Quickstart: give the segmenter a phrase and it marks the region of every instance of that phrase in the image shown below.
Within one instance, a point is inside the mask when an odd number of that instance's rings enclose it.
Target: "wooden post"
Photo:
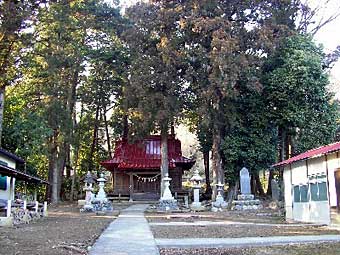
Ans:
[[[128,174],[130,175],[129,187],[130,191],[130,197],[129,202],[132,202],[133,200],[133,192],[134,188],[133,185],[133,175],[132,173]]]
[[[8,200],[7,203],[7,212],[6,216],[9,217],[11,216],[11,200]]]
[[[24,200],[23,207],[24,210],[28,209],[27,208],[27,202],[28,201]]]
[[[115,192],[116,191],[117,193],[117,177],[116,170],[114,170],[113,175],[113,191]]]

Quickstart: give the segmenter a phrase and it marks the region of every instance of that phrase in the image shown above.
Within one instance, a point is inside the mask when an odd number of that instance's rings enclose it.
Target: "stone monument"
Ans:
[[[251,195],[250,177],[249,172],[247,168],[243,167],[240,172],[240,186],[241,194],[237,196],[237,200],[234,200],[233,203],[232,210],[254,210],[261,209],[262,205],[260,204],[260,200],[256,199],[254,199],[254,195],[252,193]]]
[[[243,167],[240,172],[240,184],[241,194],[251,194],[250,183],[250,177],[249,172],[247,168]]]
[[[199,200],[201,186],[201,182],[203,179],[199,174],[198,170],[197,168],[194,172],[194,174],[190,180],[193,184],[193,190],[194,200],[190,207],[191,207],[192,210],[201,211],[199,210],[204,210],[204,208]]]

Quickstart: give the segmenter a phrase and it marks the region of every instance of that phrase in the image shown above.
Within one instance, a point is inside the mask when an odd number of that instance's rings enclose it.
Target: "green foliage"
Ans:
[[[279,129],[284,130],[295,137],[295,153],[299,153],[311,148],[326,144],[332,142],[335,136],[337,112],[336,111],[336,102],[331,102],[332,96],[327,89],[329,83],[327,71],[323,67],[325,55],[320,47],[316,46],[312,39],[307,36],[297,35],[286,39],[276,51],[268,60],[263,69],[263,83],[264,87],[263,94],[267,107],[266,112],[269,118]]]
[[[51,129],[48,128],[47,123],[40,110],[29,107],[31,103],[27,96],[26,88],[18,86],[14,88],[8,88],[8,94],[6,102],[5,109],[3,138],[3,145],[6,149],[15,153],[26,160],[27,172],[36,175],[47,178],[47,161],[46,157],[47,153],[46,146],[46,140],[51,134]]]

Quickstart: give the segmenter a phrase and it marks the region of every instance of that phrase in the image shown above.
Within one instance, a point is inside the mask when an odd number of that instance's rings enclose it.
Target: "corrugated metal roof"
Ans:
[[[118,169],[122,170],[133,169],[159,169],[161,164],[161,139],[159,135],[154,135],[142,140],[139,140],[132,144],[129,144],[128,141],[118,141],[117,140],[113,158],[102,162],[100,164],[109,170]],[[169,168],[171,169],[180,166],[184,169],[190,169],[196,161],[182,156],[181,148],[181,142],[173,136],[169,136],[168,141],[168,146]]]
[[[0,154],[2,154],[12,159],[18,163],[22,163],[22,165],[25,161],[16,155],[2,148],[0,148]]]
[[[331,144],[312,149],[301,154],[295,156],[284,161],[274,164],[273,167],[277,167],[282,166],[293,163],[294,162],[310,158],[316,157],[329,153],[340,150],[340,142],[336,142],[336,143]]]
[[[14,169],[10,167],[2,165],[0,165],[0,175],[12,177],[14,177],[19,180],[27,181],[33,183],[50,184],[50,183],[44,180],[39,178],[22,172],[16,169]]]

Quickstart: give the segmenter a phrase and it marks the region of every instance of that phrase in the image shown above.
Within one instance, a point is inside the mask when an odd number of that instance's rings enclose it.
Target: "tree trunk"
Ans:
[[[49,149],[49,170],[48,179],[50,183],[47,193],[48,199],[51,203],[58,203],[59,201],[59,195],[58,191],[59,181],[58,164],[57,160],[58,148],[57,142],[58,138],[58,131],[54,130],[54,135],[48,140],[50,140]]]
[[[273,170],[269,170],[269,173],[268,184],[266,196],[269,197],[273,196],[272,195],[272,188],[271,183],[273,179],[274,175],[274,174]]]
[[[203,156],[205,172],[206,188],[205,195],[207,199],[210,199],[212,194],[212,190],[210,182],[210,177],[209,160],[209,151],[205,151],[203,152]]]
[[[106,116],[106,107],[104,106],[103,112],[103,116],[105,128],[107,143],[108,150],[108,154],[109,158],[112,158],[112,154],[111,147],[110,138],[109,131],[108,122]]]
[[[91,170],[93,166],[93,156],[96,148],[98,133],[98,128],[99,110],[99,104],[96,109],[96,112],[94,125],[92,141],[90,152],[89,158],[88,171],[92,171]]]
[[[0,88],[0,149],[2,146],[2,139],[3,123],[3,115],[4,111],[5,95],[5,89],[6,87],[4,86]]]
[[[262,186],[259,176],[258,172],[257,172],[253,174],[255,180],[256,190],[257,190],[259,195],[262,197],[266,196],[265,195],[265,193]]]
[[[286,132],[284,129],[279,127],[278,131],[279,139],[280,137],[279,154],[279,161],[283,161],[287,159],[286,157],[287,153],[286,138],[287,137]],[[271,196],[272,195],[271,186],[271,181],[273,178],[274,173],[272,172],[274,171],[270,170],[269,175],[269,177],[267,189],[267,196]]]
[[[124,114],[123,119],[123,130],[122,139],[126,141],[128,138],[129,127],[128,126],[128,115],[126,114]]]
[[[70,198],[71,196],[71,201],[73,201],[75,192],[75,185],[77,177],[78,162],[79,158],[80,144],[79,137],[76,137],[74,152],[73,154],[74,156],[72,164],[73,168],[73,173],[71,181],[71,191]],[[73,127],[76,127],[77,125],[76,112],[74,111],[73,123]],[[81,105],[80,115],[80,119],[82,119],[83,115],[83,105]],[[78,196],[78,191],[77,194]]]
[[[71,185],[70,196],[70,200],[73,201],[74,199],[75,188],[75,184],[77,176],[77,171],[79,155],[79,145],[75,150],[75,156],[72,166],[73,164],[73,174],[71,178]]]
[[[227,200],[228,204],[228,209],[231,209],[232,203],[232,202],[236,197],[238,193],[239,185],[239,181],[235,181],[237,182],[233,185],[229,187],[228,192]]]
[[[213,190],[212,199],[215,200],[217,195],[216,186],[217,182],[218,183],[224,184],[224,180],[222,171],[221,160],[220,150],[221,138],[220,131],[218,128],[214,128],[213,132],[213,136],[212,155],[212,161],[213,181],[213,185],[214,183]]]
[[[162,180],[161,185],[161,196],[163,196],[164,188],[163,178],[164,178],[166,174],[168,174],[169,163],[168,154],[168,128],[166,124],[161,130],[161,176]]]

